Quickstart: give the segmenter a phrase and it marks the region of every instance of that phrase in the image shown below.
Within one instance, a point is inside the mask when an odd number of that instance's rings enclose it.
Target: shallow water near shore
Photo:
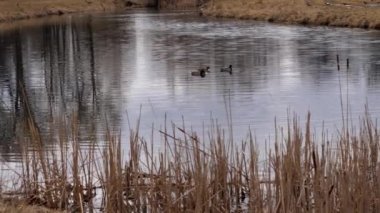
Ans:
[[[0,123],[1,157],[7,161],[13,161],[20,156],[19,146],[12,137],[17,135],[18,123],[25,111],[21,103],[26,101],[41,131],[47,135],[52,117],[59,115],[69,115],[77,111],[79,128],[82,133],[95,133],[101,141],[107,125],[116,130],[120,130],[123,144],[127,143],[129,131],[140,117],[141,134],[149,140],[153,122],[155,134],[165,125],[165,116],[169,128],[173,122],[182,127],[183,117],[186,126],[201,133],[209,128],[212,119],[217,119],[221,127],[233,126],[233,139],[237,142],[246,137],[249,128],[256,134],[259,143],[264,143],[264,139],[274,135],[274,121],[275,117],[280,125],[286,125],[287,118],[297,113],[302,121],[309,110],[312,114],[312,123],[318,131],[323,124],[330,132],[341,126],[342,115],[341,94],[343,99],[344,113],[348,112],[354,125],[364,112],[364,105],[368,102],[370,114],[375,118],[380,115],[380,104],[378,98],[380,91],[380,32],[356,29],[278,25],[260,22],[199,17],[195,12],[161,12],[146,10],[138,10],[125,13],[63,16],[56,21],[44,23],[43,19],[31,27],[0,31]],[[196,70],[201,66],[210,66],[212,71],[203,78],[191,76],[191,72]],[[234,67],[232,75],[220,72],[220,68],[230,64]],[[83,145],[93,140],[85,136],[80,140]],[[340,59],[340,71],[337,70],[336,54]],[[349,69],[345,64],[349,58]],[[25,95],[19,94],[24,89]]]

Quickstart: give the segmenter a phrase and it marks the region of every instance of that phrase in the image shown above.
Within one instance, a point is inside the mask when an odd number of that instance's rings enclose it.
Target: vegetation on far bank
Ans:
[[[202,8],[202,13],[209,16],[223,17],[260,20],[273,22],[292,23],[309,25],[323,25],[345,27],[354,27],[380,29],[380,1],[374,0],[363,1],[355,0],[348,0],[346,1],[340,0],[333,1],[325,0],[245,0],[211,0]]]
[[[207,0],[203,1],[187,0],[178,0],[172,1],[166,0],[162,0],[157,7],[171,9],[196,8],[200,2],[204,4],[201,7],[202,14],[209,16],[260,20],[273,22],[303,24],[306,25],[323,25],[345,27],[352,27],[380,29],[380,0],[294,0],[290,1],[286,0]],[[59,15],[73,12],[96,11],[106,11],[125,8],[129,6],[136,6],[129,1],[117,0],[88,0],[84,1],[68,0],[59,0],[37,1],[30,0],[10,1],[0,1],[0,21],[6,21],[38,17],[49,15]]]
[[[61,15],[67,13],[79,12],[92,11],[105,11],[119,9],[125,6],[122,0],[46,0],[42,1],[36,0],[23,0],[15,1],[5,0],[0,2],[0,21],[9,21],[29,18],[45,16],[50,15]]]

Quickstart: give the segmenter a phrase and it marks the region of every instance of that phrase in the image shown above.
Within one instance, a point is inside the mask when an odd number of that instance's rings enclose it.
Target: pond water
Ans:
[[[249,128],[255,133],[260,144],[267,137],[273,135],[275,117],[280,124],[285,124],[288,116],[297,113],[303,122],[309,110],[312,114],[313,127],[317,129],[324,125],[333,131],[340,126],[342,118],[341,97],[344,103],[344,112],[348,111],[353,120],[364,114],[364,106],[367,102],[373,118],[380,116],[380,31],[353,29],[280,25],[260,22],[200,17],[192,12],[161,12],[146,10],[137,10],[123,13],[109,14],[73,15],[17,22],[11,27],[0,27],[0,149],[2,158],[9,161],[18,157],[21,152],[13,138],[17,131],[19,117],[25,114],[25,101],[42,132],[49,127],[49,121],[53,115],[67,115],[77,111],[80,130],[86,132],[96,132],[99,138],[107,125],[121,132],[123,142],[127,142],[130,125],[134,125],[140,116],[140,131],[149,139],[153,122],[157,132],[164,124],[166,120],[181,125],[183,117],[187,127],[200,131],[208,128],[213,117],[223,128],[232,123],[234,140],[238,141],[245,138]],[[205,78],[190,75],[201,66],[210,66],[210,71]],[[220,68],[232,64],[233,74],[220,73]],[[336,54],[340,59],[340,71],[337,70]],[[85,144],[90,139],[83,137],[80,141]],[[345,66],[349,58],[349,69]]]

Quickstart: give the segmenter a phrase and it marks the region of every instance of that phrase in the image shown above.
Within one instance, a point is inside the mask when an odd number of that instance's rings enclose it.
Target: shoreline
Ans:
[[[48,16],[61,15],[73,13],[87,12],[108,11],[114,11],[122,9],[128,8],[122,0],[83,0],[79,1],[75,0],[52,0],[38,1],[38,2],[31,0],[21,0],[17,2],[9,1],[0,1],[0,24],[9,22],[8,23],[19,20],[27,20],[27,19],[44,17]]]
[[[336,0],[330,4],[328,0],[294,0],[291,2],[284,0],[237,0],[233,1],[229,0],[210,0],[209,2],[200,7],[200,11],[202,15],[213,17],[224,18],[246,19],[279,23],[304,25],[309,26],[323,26],[342,27],[372,29],[380,29],[380,0],[368,0],[368,2],[356,0]],[[0,24],[7,23],[12,23],[19,20],[29,20],[35,18],[68,14],[73,13],[79,13],[124,10],[130,8],[137,8],[146,7],[143,5],[130,5],[122,0],[48,0],[36,2],[32,0],[21,0],[17,2],[12,1],[0,1]]]
[[[237,0],[233,1],[227,0],[211,0],[201,9],[201,13],[206,16],[243,19],[247,19],[272,22],[316,26],[350,27],[351,28],[380,29],[380,1],[371,4],[356,0],[347,1],[351,3],[345,3],[341,0],[337,0],[332,3],[326,3],[326,1],[318,0],[306,1],[308,0],[294,0],[289,4],[284,0],[269,0],[265,1],[259,0]]]

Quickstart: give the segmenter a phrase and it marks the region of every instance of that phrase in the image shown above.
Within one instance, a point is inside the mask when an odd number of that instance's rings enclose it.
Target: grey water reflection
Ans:
[[[78,112],[78,125],[83,136],[80,140],[84,145],[93,139],[85,137],[87,132],[94,132],[101,136],[107,124],[121,131],[123,138],[127,138],[130,122],[134,123],[141,114],[141,131],[150,137],[152,122],[158,130],[164,123],[165,118],[181,125],[183,116],[188,127],[200,130],[210,124],[210,118],[216,118],[223,127],[227,125],[226,103],[231,106],[234,137],[239,140],[245,137],[249,127],[261,139],[273,134],[274,118],[284,123],[289,113],[296,112],[302,118],[310,109],[316,129],[324,123],[333,129],[341,122],[340,85],[345,100],[348,92],[350,113],[354,120],[364,113],[364,104],[368,103],[373,117],[380,116],[380,103],[377,97],[380,91],[380,32],[355,29],[341,29],[321,27],[286,26],[250,21],[242,21],[199,17],[190,12],[164,13],[153,11],[133,11],[119,14],[103,14],[68,16],[59,17],[53,22],[43,18],[32,22],[40,22],[31,27],[15,27],[10,30],[0,30],[0,133],[0,151],[3,158],[9,161],[19,156],[20,148],[14,139],[17,134],[20,122],[26,117],[32,117],[42,133],[48,131],[53,115],[66,115]],[[197,78],[189,74],[202,65],[209,65],[212,72],[204,78]],[[342,62],[340,73],[336,67],[336,54],[343,60],[350,58],[349,71]],[[219,68],[233,64],[234,74],[220,73]]]

